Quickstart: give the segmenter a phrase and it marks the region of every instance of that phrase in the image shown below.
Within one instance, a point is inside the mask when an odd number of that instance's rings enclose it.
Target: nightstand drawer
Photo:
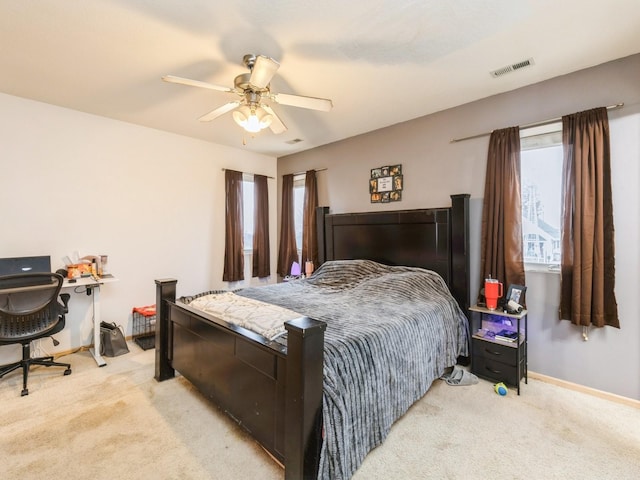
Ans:
[[[516,366],[518,350],[513,346],[505,345],[495,342],[473,338],[472,343],[472,353],[474,357],[483,357],[500,362]],[[525,349],[520,348],[521,358],[524,350]]]
[[[473,373],[481,377],[497,381],[501,381],[511,385],[518,385],[519,380],[518,376],[517,365],[516,363],[508,364],[489,358],[482,356],[473,356]],[[521,365],[521,372],[523,372],[523,365]]]

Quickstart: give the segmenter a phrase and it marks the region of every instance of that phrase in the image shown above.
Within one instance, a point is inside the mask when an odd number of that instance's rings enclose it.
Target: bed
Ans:
[[[468,244],[468,195],[453,195],[451,207],[400,211],[330,215],[326,207],[317,209],[320,266],[309,279],[239,290],[234,295],[294,312],[281,331],[262,335],[194,305],[222,292],[209,292],[176,300],[176,279],[156,279],[157,313],[155,377],[159,382],[174,377],[176,370],[247,430],[269,453],[285,465],[285,479],[349,478],[370,450],[383,442],[393,422],[427,391],[433,380],[458,361],[465,362],[468,355],[468,325],[464,313],[469,305]],[[436,295],[423,305],[426,290]]]

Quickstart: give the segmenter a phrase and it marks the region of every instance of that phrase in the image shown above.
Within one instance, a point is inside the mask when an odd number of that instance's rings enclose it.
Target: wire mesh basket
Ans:
[[[150,306],[134,307],[132,311],[133,320],[132,335],[134,342],[144,350],[155,348],[155,335],[156,313],[156,305],[148,305]]]

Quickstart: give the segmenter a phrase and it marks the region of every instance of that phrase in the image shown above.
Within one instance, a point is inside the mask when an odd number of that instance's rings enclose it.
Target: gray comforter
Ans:
[[[367,260],[325,262],[310,278],[274,285],[237,290],[236,294],[278,305],[327,323],[325,338],[323,418],[325,431],[319,478],[335,480],[350,478],[362,462],[369,451],[384,441],[393,423],[407,411],[410,406],[424,395],[434,380],[442,375],[446,367],[454,365],[458,356],[468,354],[468,323],[442,278],[434,272],[418,268],[381,265]]]

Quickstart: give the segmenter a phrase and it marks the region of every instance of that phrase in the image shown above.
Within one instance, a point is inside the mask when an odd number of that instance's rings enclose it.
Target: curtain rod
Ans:
[[[322,168],[318,169],[315,169],[315,172],[318,172],[327,170],[329,168]],[[306,173],[306,171],[301,172],[293,173],[292,175],[296,176],[297,175],[301,175]],[[253,173],[247,172],[243,172],[241,173],[246,173],[252,175],[258,175]],[[267,176],[267,178],[271,179],[275,179],[275,178],[271,176]],[[226,168],[222,168],[222,171],[228,170]]]
[[[314,169],[316,173],[317,172],[328,170],[328,167],[324,167],[326,168]],[[295,176],[298,175],[306,174],[306,171],[301,171],[303,172],[298,172],[291,174]]]
[[[542,126],[557,122],[562,120],[562,116],[557,118],[555,118],[532,123],[520,126],[520,129],[530,128],[540,126]],[[495,130],[491,130],[493,131],[488,132],[465,137],[456,139],[455,138],[450,140],[450,143],[454,143],[477,138],[483,137],[491,134]],[[619,104],[611,105],[606,107],[607,110],[611,110],[620,108],[624,106],[624,103],[617,103]]]
[[[242,173],[246,173],[250,175],[260,175],[262,174],[257,174],[249,172],[240,172]],[[275,179],[275,177],[269,176],[266,177],[270,179]],[[222,168],[222,171],[229,170],[233,170],[231,169]]]

